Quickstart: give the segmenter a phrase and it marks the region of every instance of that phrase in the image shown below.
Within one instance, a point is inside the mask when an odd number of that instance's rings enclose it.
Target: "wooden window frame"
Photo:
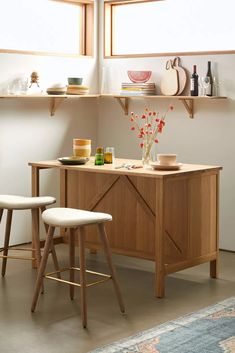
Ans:
[[[121,58],[127,58],[150,57],[174,56],[204,55],[208,55],[229,54],[235,54],[235,50],[218,50],[212,51],[180,52],[175,52],[153,53],[135,54],[115,55],[113,52],[113,10],[116,5],[127,5],[139,3],[155,2],[160,1],[165,1],[163,0],[104,0],[103,23],[104,32],[103,43],[104,43],[103,48],[103,54],[104,58],[110,59]]]
[[[80,6],[82,7],[81,24],[81,31],[79,40],[81,45],[80,46],[80,51],[76,54],[70,54],[55,52],[34,51],[26,50],[2,49],[0,49],[0,53],[24,54],[33,55],[54,56],[77,57],[85,56],[92,57],[94,54],[94,0],[51,0],[58,2],[68,3]]]

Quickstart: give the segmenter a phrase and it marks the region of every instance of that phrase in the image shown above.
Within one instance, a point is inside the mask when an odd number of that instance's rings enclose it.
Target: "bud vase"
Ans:
[[[142,163],[144,168],[146,169],[150,168],[151,157],[152,151],[152,145],[151,141],[150,143],[146,141],[146,142],[143,143],[142,154]]]

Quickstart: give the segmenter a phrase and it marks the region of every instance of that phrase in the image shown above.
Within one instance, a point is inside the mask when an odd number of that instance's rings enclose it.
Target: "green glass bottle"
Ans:
[[[104,165],[104,151],[103,147],[97,147],[95,157],[95,165]]]

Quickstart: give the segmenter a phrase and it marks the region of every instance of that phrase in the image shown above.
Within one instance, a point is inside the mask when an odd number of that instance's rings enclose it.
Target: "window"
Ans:
[[[235,53],[235,45],[232,37],[235,32],[234,9],[234,0],[138,0],[114,1],[107,0],[105,3],[105,57],[133,56],[142,56],[179,55],[210,53]]]
[[[87,2],[72,0],[40,0],[36,1],[28,0],[6,0],[1,7],[0,16],[0,52],[6,52],[38,54],[65,55],[92,55],[93,12],[93,2]]]

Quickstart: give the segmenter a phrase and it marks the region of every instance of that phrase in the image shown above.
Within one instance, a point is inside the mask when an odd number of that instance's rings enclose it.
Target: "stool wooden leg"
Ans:
[[[44,249],[42,258],[40,264],[35,285],[31,309],[32,312],[34,312],[37,304],[38,298],[43,281],[43,278],[47,262],[51,246],[51,244],[53,240],[53,236],[55,228],[56,227],[49,227],[47,235]]]
[[[0,209],[0,224],[1,222],[1,221],[3,213],[3,209]]]
[[[57,257],[54,245],[54,243],[52,240],[51,249],[51,253],[54,264],[55,270],[58,271],[59,271],[59,268],[58,260]],[[47,234],[48,231],[48,227],[49,227],[48,225],[44,223],[44,226]],[[60,272],[56,273],[58,274],[56,274],[57,278],[61,279],[61,275]],[[46,210],[46,207],[41,207],[41,213]]]
[[[71,269],[75,267],[75,229],[73,228],[71,228],[69,234],[69,257],[70,275],[70,282],[74,282],[75,280],[75,275],[74,277],[75,271],[74,269]],[[72,301],[74,298],[74,285],[70,285],[70,297]]]
[[[81,300],[81,306],[82,322],[84,329],[87,325],[87,308],[86,289],[86,273],[85,254],[85,231],[84,227],[79,227],[78,238],[79,236],[79,258],[80,272],[80,276],[81,294],[80,292]]]
[[[8,210],[7,213],[7,218],[6,223],[5,234],[4,245],[3,256],[7,256],[8,255],[8,251],[10,235],[12,219],[13,210]],[[5,275],[7,262],[7,258],[3,258],[2,263],[2,276],[4,277]]]
[[[39,233],[39,225],[38,210],[36,207],[35,209],[31,209],[32,221],[32,231],[33,237],[32,242],[35,248],[35,252],[36,264],[37,269],[38,269],[40,264],[41,258],[40,244]]]
[[[115,290],[119,304],[121,312],[125,313],[125,308],[121,293],[121,291],[117,279],[115,267],[113,266],[111,253],[107,236],[104,224],[98,224],[98,227],[101,240],[103,244],[107,260],[110,270]]]

